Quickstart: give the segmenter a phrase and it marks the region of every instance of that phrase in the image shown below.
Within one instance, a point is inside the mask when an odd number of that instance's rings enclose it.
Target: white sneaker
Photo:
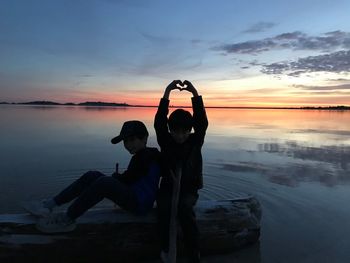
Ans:
[[[23,208],[29,212],[31,214],[35,216],[42,217],[46,217],[50,215],[52,213],[53,209],[50,209],[47,207],[45,205],[47,201],[45,198],[44,200],[38,201],[33,201],[25,202],[22,204]]]
[[[60,233],[69,232],[73,231],[76,227],[76,225],[75,221],[70,219],[65,213],[60,213],[56,214],[52,214],[47,217],[41,218],[37,221],[36,228],[40,231],[46,233]]]

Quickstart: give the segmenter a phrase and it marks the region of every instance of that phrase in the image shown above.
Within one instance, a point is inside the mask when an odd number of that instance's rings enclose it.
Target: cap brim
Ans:
[[[123,139],[123,137],[119,135],[120,136],[117,136],[111,139],[111,143],[114,144],[116,144],[122,141]]]

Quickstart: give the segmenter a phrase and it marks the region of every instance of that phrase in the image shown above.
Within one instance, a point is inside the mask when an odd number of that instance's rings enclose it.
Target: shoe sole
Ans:
[[[42,223],[45,218],[40,218],[37,223],[35,228],[41,232],[50,234],[59,233],[64,233],[71,232],[76,229],[76,225],[75,223],[71,224],[68,226],[64,228],[59,229],[55,228],[57,229],[51,228],[53,229],[42,227]]]
[[[60,228],[51,228],[43,227],[44,224],[45,226],[45,220],[46,222],[47,218],[39,218],[35,226],[35,228],[41,232],[49,234],[62,233],[72,232],[77,226],[77,225],[75,222],[73,223]]]

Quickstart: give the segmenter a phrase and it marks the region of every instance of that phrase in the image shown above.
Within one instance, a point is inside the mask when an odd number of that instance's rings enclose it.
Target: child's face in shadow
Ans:
[[[146,147],[147,140],[147,136],[141,139],[136,136],[130,136],[126,138],[123,141],[125,149],[132,155]]]
[[[190,134],[190,130],[182,128],[177,128],[179,129],[171,130],[170,129],[170,133],[172,137],[177,144],[183,144],[188,138]]]

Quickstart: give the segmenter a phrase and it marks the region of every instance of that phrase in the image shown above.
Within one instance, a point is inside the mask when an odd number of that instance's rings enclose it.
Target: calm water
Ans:
[[[208,109],[208,117],[210,123],[203,152],[204,157],[205,187],[200,194],[200,199],[220,199],[233,197],[235,192],[246,192],[254,194],[260,200],[263,210],[261,242],[255,246],[229,255],[206,258],[203,262],[278,262],[350,262],[350,212],[349,208],[350,192],[350,112],[284,110]],[[35,199],[52,196],[87,170],[96,169],[108,174],[112,173],[116,162],[123,168],[127,166],[130,156],[121,145],[112,145],[109,140],[118,133],[123,122],[130,119],[140,119],[146,123],[150,132],[149,145],[157,146],[152,123],[156,108],[131,108],[125,109],[103,108],[17,106],[0,105],[0,148],[0,213],[22,212],[20,205],[21,200]]]

